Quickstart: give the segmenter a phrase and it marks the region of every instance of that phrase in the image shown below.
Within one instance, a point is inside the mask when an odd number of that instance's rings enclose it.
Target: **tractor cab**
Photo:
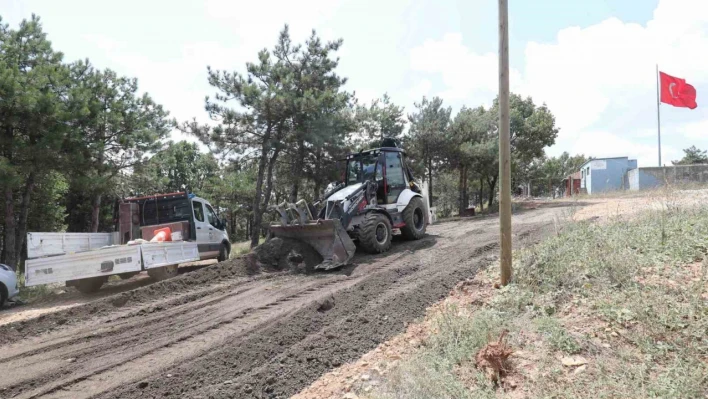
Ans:
[[[414,191],[420,192],[419,188],[413,183],[413,177],[405,162],[405,152],[396,145],[395,141],[385,139],[381,148],[374,149],[351,154],[346,159],[346,168],[344,184],[349,186],[374,180],[377,184],[376,198],[378,205],[395,204],[400,194],[409,187]]]

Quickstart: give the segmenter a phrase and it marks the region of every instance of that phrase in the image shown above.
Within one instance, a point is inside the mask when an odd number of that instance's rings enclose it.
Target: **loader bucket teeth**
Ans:
[[[281,224],[286,225],[290,224],[289,223],[289,218],[287,212],[287,204],[288,203],[284,202],[280,204],[273,207],[274,210],[279,214],[281,222]]]
[[[342,226],[339,220],[321,220],[300,225],[270,225],[270,231],[274,237],[287,238],[293,239],[307,243],[315,249],[323,258],[323,262],[315,267],[315,269],[329,270],[343,266],[349,263],[355,252],[356,246]]]

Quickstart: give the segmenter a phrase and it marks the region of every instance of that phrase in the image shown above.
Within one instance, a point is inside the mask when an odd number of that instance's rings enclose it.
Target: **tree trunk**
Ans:
[[[465,171],[464,178],[463,200],[466,207],[469,207],[469,175],[468,177],[469,172],[469,168],[467,165],[464,170]]]
[[[27,230],[27,226],[30,204],[30,200],[35,184],[35,172],[31,171],[28,177],[22,196],[20,212],[19,218],[17,226],[17,231],[15,245],[15,252],[21,272],[24,272],[22,251],[25,241]]]
[[[276,149],[271,157],[269,161],[266,178],[266,187],[264,193],[263,205],[261,209],[266,210],[268,207],[270,199],[272,193],[273,183],[272,185],[273,170],[278,158],[280,149]]]
[[[488,179],[489,189],[489,193],[488,207],[492,207],[494,199],[495,195],[494,196],[494,191],[496,187],[496,183],[499,176],[495,176],[490,182]]]
[[[259,240],[260,226],[262,221],[261,200],[263,183],[268,155],[268,144],[267,140],[264,140],[261,150],[261,154],[259,162],[257,176],[255,194],[253,205],[253,222],[250,233],[251,240],[250,247],[253,248],[258,245]]]
[[[459,172],[458,195],[458,207],[459,205],[458,213],[461,217],[464,213],[467,207],[464,204],[464,176],[465,172],[464,171],[465,167],[461,164],[459,167]]]
[[[92,204],[91,223],[90,232],[98,232],[101,201],[102,195],[97,193],[92,200]]]
[[[321,171],[322,154],[318,153],[316,157],[315,169],[314,182],[314,191],[313,202],[320,198],[321,194],[320,193],[322,183],[320,179]],[[316,214],[311,216],[316,217]]]
[[[432,159],[428,157],[428,192],[429,206],[432,207],[434,203],[433,198],[433,188],[432,167]]]
[[[469,203],[468,184],[468,176],[469,168],[466,164],[463,169],[464,173],[463,184],[463,188],[462,192],[463,196],[463,202],[465,210],[469,207]]]
[[[479,198],[480,208],[480,212],[483,211],[484,207],[484,200],[483,196],[484,192],[483,188],[484,184],[484,178],[480,177],[480,183]]]
[[[16,225],[14,211],[14,200],[12,187],[9,184],[5,189],[5,229],[3,258],[3,262],[9,266],[14,270],[16,270],[16,254],[15,249]]]
[[[299,193],[300,178],[303,172],[305,153],[305,149],[304,140],[299,140],[298,143],[297,157],[295,161],[295,175],[293,181],[289,199],[290,202],[293,203],[297,202]]]

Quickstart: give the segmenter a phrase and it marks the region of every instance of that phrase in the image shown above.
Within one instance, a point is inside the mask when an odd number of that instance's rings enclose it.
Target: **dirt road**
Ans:
[[[112,398],[185,397],[283,398],[292,395],[330,369],[360,356],[403,329],[406,323],[420,316],[426,307],[446,294],[455,283],[474,274],[479,267],[495,260],[498,237],[498,222],[494,217],[443,223],[429,227],[429,235],[420,241],[395,243],[392,251],[382,256],[356,255],[353,265],[335,273],[295,274],[286,272],[249,275],[241,260],[209,267],[165,281],[30,320],[0,326],[0,398],[31,398],[38,397],[69,398],[108,397]],[[548,231],[559,209],[543,208],[521,212],[514,216],[515,238],[517,245],[536,240]]]

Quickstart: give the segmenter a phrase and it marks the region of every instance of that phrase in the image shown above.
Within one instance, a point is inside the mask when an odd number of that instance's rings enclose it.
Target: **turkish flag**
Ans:
[[[691,85],[686,83],[685,79],[674,77],[660,71],[661,94],[660,101],[677,107],[686,107],[694,110],[697,106],[696,99],[696,89]]]

